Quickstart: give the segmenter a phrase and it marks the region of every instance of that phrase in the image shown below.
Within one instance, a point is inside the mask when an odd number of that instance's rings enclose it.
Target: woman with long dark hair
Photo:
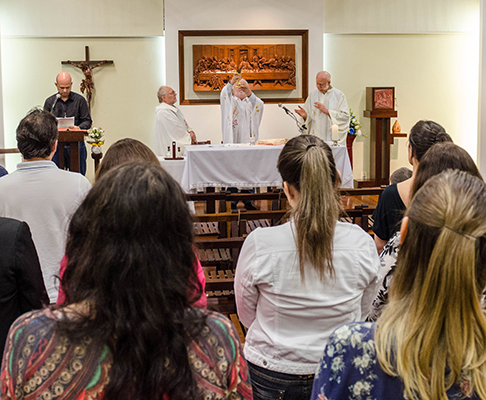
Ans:
[[[201,285],[195,277],[193,243],[193,224],[182,189],[161,167],[145,162],[135,162],[113,169],[99,179],[74,215],[70,224],[66,252],[68,263],[62,282],[66,298],[65,305],[27,314],[17,320],[10,331],[3,360],[1,380],[2,399],[34,398],[76,399],[81,398],[102,399],[173,400],[194,399],[251,398],[245,362],[237,334],[229,320],[219,314],[192,307],[194,296],[201,292]]]
[[[125,138],[117,141],[110,146],[96,172],[96,181],[108,172],[117,167],[128,162],[139,161],[147,161],[154,165],[161,166],[157,157],[149,147],[137,139]],[[200,297],[195,299],[194,305],[206,308],[207,304],[207,298],[204,290],[205,282],[205,276],[200,261],[196,259],[195,269],[197,273],[197,277],[201,284],[202,290]],[[59,288],[58,298],[56,304],[63,304],[65,300],[62,284]],[[67,263],[67,258],[65,255],[61,262],[59,276],[62,279]]]
[[[277,167],[282,177],[285,193],[292,208],[290,221],[279,226],[254,230],[246,239],[240,254],[236,271],[235,292],[240,320],[249,328],[245,344],[245,355],[248,360],[255,399],[305,399],[310,397],[314,373],[323,347],[332,331],[344,323],[362,320],[367,314],[374,295],[379,273],[379,260],[372,238],[358,226],[338,221],[342,207],[337,191],[339,177],[331,150],[327,144],[313,135],[303,135],[289,140],[280,154]]]
[[[397,267],[390,290],[390,302],[376,322],[350,324],[339,328],[334,332],[325,350],[314,385],[312,399],[383,399],[438,400],[472,398],[486,400],[486,318],[481,299],[486,283],[486,185],[482,180],[463,171],[449,170],[429,179],[416,193],[401,225],[401,248],[398,254]]]

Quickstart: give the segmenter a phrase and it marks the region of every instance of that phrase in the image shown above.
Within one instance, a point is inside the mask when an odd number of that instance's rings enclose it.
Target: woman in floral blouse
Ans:
[[[71,220],[66,251],[68,262],[62,281],[66,301],[63,305],[29,313],[19,318],[10,330],[3,359],[0,383],[1,399],[108,399],[113,400],[253,399],[246,366],[238,336],[230,321],[221,315],[193,307],[193,298],[200,295],[201,287],[194,274],[193,223],[182,191],[177,183],[159,166],[140,161],[126,164],[109,172],[98,180]]]
[[[431,178],[415,195],[402,223],[401,232],[402,247],[398,255],[397,267],[390,292],[390,303],[376,323],[357,323],[343,326],[335,331],[327,345],[315,378],[312,399],[397,399],[426,400],[471,398],[486,399],[486,318],[481,306],[481,293],[486,284],[486,186],[483,181],[464,172],[449,170]]]

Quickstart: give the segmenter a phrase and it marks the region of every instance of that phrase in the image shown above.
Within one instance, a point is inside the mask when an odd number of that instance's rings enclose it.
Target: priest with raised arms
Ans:
[[[247,143],[251,142],[250,137],[254,137],[256,142],[259,135],[259,126],[262,118],[263,110],[263,101],[256,96],[251,90],[246,80],[242,79],[240,74],[235,74],[230,81],[221,92],[220,98],[222,117],[222,125],[223,143]]]
[[[304,122],[307,127],[307,133],[315,135],[328,142],[332,140],[332,126],[337,124],[339,133],[338,145],[346,145],[346,139],[349,128],[350,117],[350,113],[347,101],[345,95],[339,90],[331,86],[331,75],[326,71],[320,71],[316,77],[316,82],[317,90],[310,93],[303,107],[299,106],[295,111],[298,115],[304,119]]]

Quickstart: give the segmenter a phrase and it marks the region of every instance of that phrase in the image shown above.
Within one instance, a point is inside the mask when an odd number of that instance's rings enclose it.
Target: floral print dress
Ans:
[[[380,255],[381,273],[383,278],[376,297],[373,301],[369,314],[366,320],[369,321],[376,321],[383,311],[383,310],[388,303],[388,292],[391,281],[396,268],[397,257],[400,244],[400,239],[401,235],[398,230],[390,239],[384,247]]]
[[[339,400],[343,399],[362,400],[389,399],[397,400],[405,399],[403,383],[400,378],[387,375],[381,368],[377,358],[374,337],[375,322],[364,322],[345,325],[337,329],[332,335],[325,349],[323,357],[316,372],[311,400]],[[462,379],[460,383],[453,386],[447,393],[449,399],[480,399],[470,393],[468,380]]]

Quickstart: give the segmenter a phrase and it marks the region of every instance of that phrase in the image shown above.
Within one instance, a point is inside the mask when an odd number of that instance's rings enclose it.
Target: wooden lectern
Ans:
[[[70,148],[70,157],[71,171],[76,172],[80,172],[79,149],[78,143],[84,142],[84,138],[87,134],[86,130],[66,128],[59,128],[58,149],[59,147],[59,168],[63,170],[65,166],[64,155],[64,146],[69,144]]]
[[[407,135],[403,133],[392,133],[390,121],[391,118],[396,118],[398,114],[394,107],[394,102],[395,96],[393,87],[366,87],[366,109],[363,116],[371,119],[370,140],[370,179],[364,180],[356,180],[357,188],[368,187],[375,187],[389,184],[390,168],[390,146],[394,143],[394,139],[398,137],[406,137]]]

